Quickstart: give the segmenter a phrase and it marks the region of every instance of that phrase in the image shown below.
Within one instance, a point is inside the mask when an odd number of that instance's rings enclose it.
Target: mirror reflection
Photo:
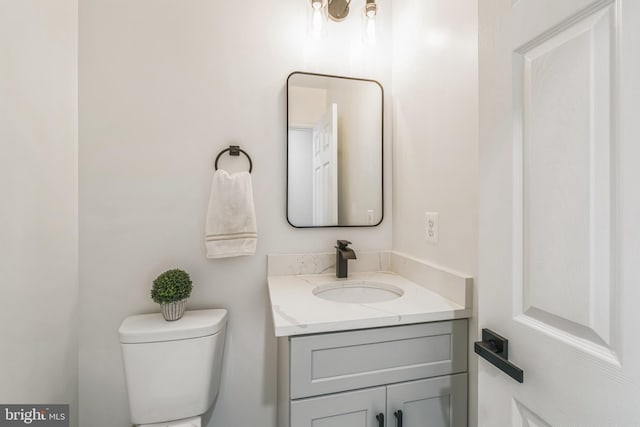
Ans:
[[[287,218],[290,224],[296,227],[359,226],[376,226],[382,221],[383,213],[382,162],[383,94],[382,87],[377,81],[299,72],[293,72],[287,80],[288,133],[287,144]]]

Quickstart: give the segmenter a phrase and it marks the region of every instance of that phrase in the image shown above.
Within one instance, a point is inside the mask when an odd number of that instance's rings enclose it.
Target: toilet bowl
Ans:
[[[119,332],[129,400],[131,420],[134,425],[142,427],[201,427],[200,417],[211,407],[219,390],[227,320],[227,311],[223,309],[186,311],[181,320],[168,322],[159,313],[127,317],[121,324]]]
[[[139,425],[138,427],[202,427],[201,417],[199,415],[198,417],[194,417],[187,419],[177,420],[169,422]]]

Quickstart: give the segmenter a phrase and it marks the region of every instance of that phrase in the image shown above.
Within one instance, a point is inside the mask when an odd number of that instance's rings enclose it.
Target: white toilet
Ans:
[[[121,324],[119,331],[127,385],[132,424],[142,427],[201,427],[201,416],[211,407],[219,389],[227,320],[227,309],[210,309],[204,310],[187,311],[179,321],[167,322],[160,313],[127,317]]]

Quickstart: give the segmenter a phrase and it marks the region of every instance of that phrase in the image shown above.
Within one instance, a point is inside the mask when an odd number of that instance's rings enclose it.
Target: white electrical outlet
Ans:
[[[438,244],[439,234],[439,212],[425,212],[425,241],[434,244]]]

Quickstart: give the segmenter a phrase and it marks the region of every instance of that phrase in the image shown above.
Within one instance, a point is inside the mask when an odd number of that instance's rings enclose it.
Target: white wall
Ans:
[[[77,57],[77,0],[0,0],[0,193],[2,197],[0,204],[0,283],[2,307],[0,311],[0,403],[71,403],[73,426],[77,424],[77,308],[78,271],[77,242]]]
[[[289,105],[288,112],[289,116],[288,121],[290,127],[313,127],[322,117],[326,111],[326,104],[327,90],[306,87],[292,86],[290,84],[288,92],[288,101]]]
[[[478,112],[477,31],[477,2],[473,0],[393,0],[393,112],[394,116],[393,221],[393,249],[467,274],[476,275],[477,244]],[[439,241],[437,245],[425,243],[425,211],[439,211]],[[476,359],[470,346],[469,364],[470,378],[470,426],[476,425]],[[470,323],[470,341],[474,340],[477,327],[473,318]]]
[[[391,196],[387,198],[385,222],[375,229],[294,229],[287,224],[285,201],[286,118],[285,81],[290,72],[297,70],[373,78],[390,88],[390,13],[381,14],[379,45],[373,50],[361,47],[360,17],[356,12],[341,24],[330,23],[329,39],[314,45],[306,39],[308,1],[297,0],[238,2],[159,0],[86,0],[80,4],[80,181],[81,317],[80,364],[81,426],[128,426],[128,407],[117,332],[121,320],[130,314],[159,311],[148,295],[152,278],[167,268],[178,266],[190,271],[195,283],[190,308],[225,307],[231,312],[221,389],[209,427],[275,426],[276,372],[276,343],[273,336],[266,285],[266,253],[330,251],[338,238],[351,239],[355,251],[391,248]],[[259,232],[258,250],[255,257],[220,260],[205,260],[203,238],[204,220],[214,155],[231,142],[237,142],[252,155],[254,163],[253,181]],[[224,167],[246,167],[242,160],[221,158]],[[386,158],[390,169],[390,121],[386,122]],[[365,2],[356,0],[352,10],[358,11]],[[386,195],[390,196],[390,179],[386,183]]]

